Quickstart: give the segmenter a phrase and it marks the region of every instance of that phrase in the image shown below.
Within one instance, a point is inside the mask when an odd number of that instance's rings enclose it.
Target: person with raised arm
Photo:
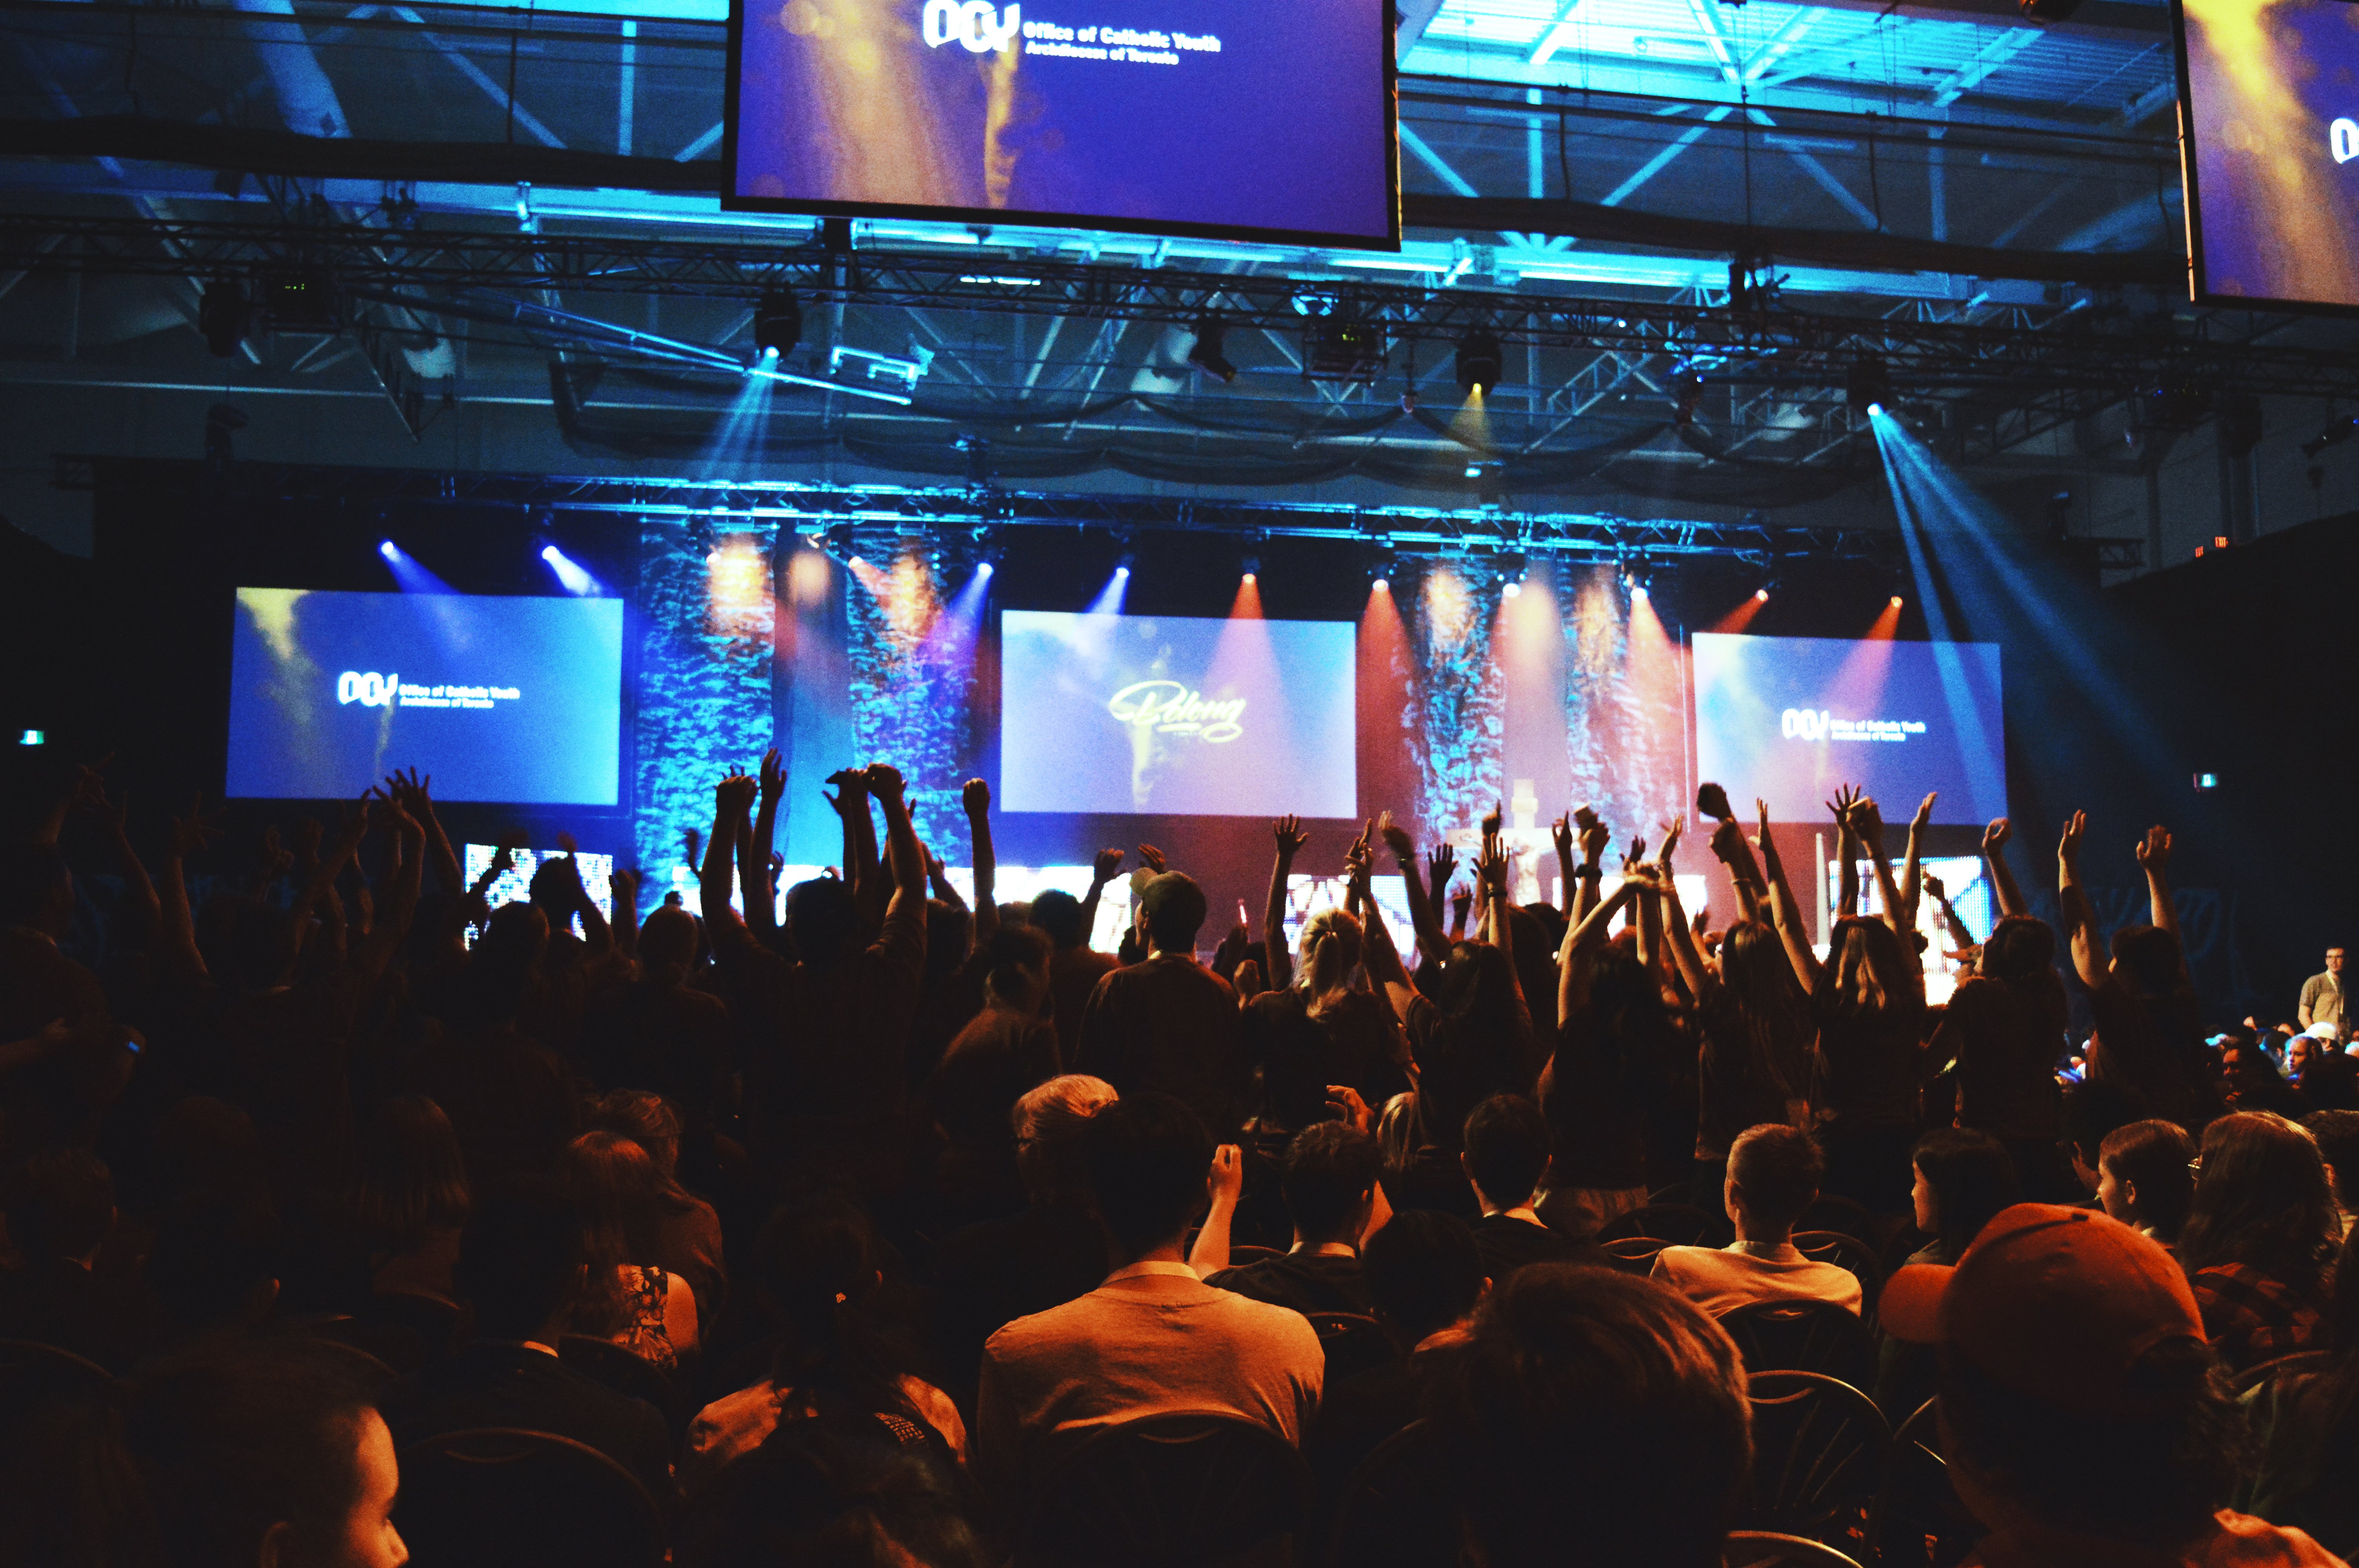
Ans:
[[[1902,920],[1898,923],[1904,934],[1916,930],[1921,889],[1920,843],[1924,828],[1929,825],[1932,810],[1938,799],[1938,792],[1927,794],[1908,827],[1903,861],[1898,885]]]
[[[1692,1181],[1693,1205],[1711,1214],[1723,1191],[1729,1152],[1745,1129],[1768,1122],[1808,1129],[1812,1024],[1775,929],[1758,920],[1739,919],[1723,933],[1717,956],[1708,960],[1699,950],[1690,923],[1683,918],[1676,881],[1664,876],[1658,887],[1672,957],[1694,1002],[1699,1059],[1699,1110]]]
[[[1147,1089],[1171,1095],[1185,1102],[1225,1142],[1250,1113],[1252,1071],[1246,1058],[1242,1019],[1234,988],[1197,960],[1196,939],[1209,911],[1205,893],[1190,876],[1166,870],[1155,874],[1139,888],[1135,932],[1147,946],[1145,958],[1101,977],[1083,1012],[1075,1070],[1104,1079],[1125,1097]],[[1163,863],[1160,852],[1140,846],[1150,867]]]
[[[1365,860],[1354,860],[1351,885],[1369,911],[1364,922],[1341,907],[1321,910],[1303,923],[1299,962],[1290,966],[1290,982],[1248,1000],[1243,1012],[1246,1054],[1262,1077],[1262,1096],[1256,1111],[1263,1135],[1290,1135],[1324,1118],[1328,1086],[1349,1085],[1370,1105],[1380,1105],[1409,1087],[1405,1069],[1408,1049],[1388,1003],[1370,991],[1375,961],[1365,953],[1383,920],[1367,893]],[[1283,890],[1282,869],[1291,860],[1286,846],[1304,842],[1299,827],[1290,816],[1273,826],[1280,850],[1272,887]],[[1283,958],[1282,904],[1264,930],[1274,965]],[[1410,867],[1404,879],[1413,881],[1414,849],[1386,817],[1387,833],[1400,837],[1394,849]]]
[[[2123,925],[2111,937],[2109,957],[2101,962],[2095,916],[2081,881],[2079,861],[2087,815],[2077,810],[2064,826],[2059,843],[2059,894],[2074,969],[2090,991],[2096,1029],[2088,1044],[2089,1079],[2112,1085],[2134,1097],[2144,1115],[2172,1120],[2194,1137],[2220,1112],[2219,1096],[2204,1063],[2196,1000],[2186,971],[2167,873],[2172,841],[2165,829],[2156,826],[2135,847],[2136,857],[2147,879],[2153,924]]]
[[[1036,895],[1031,905],[1031,922],[1049,935],[1053,947],[1049,968],[1052,1018],[1058,1037],[1060,1064],[1070,1066],[1078,1057],[1082,1017],[1099,979],[1119,965],[1114,955],[1094,951],[1090,945],[1103,889],[1116,878],[1124,855],[1122,849],[1110,848],[1100,850],[1093,864],[1091,887],[1086,896],[1077,901],[1070,892],[1051,888]]]
[[[1607,939],[1614,918],[1649,899],[1661,875],[1653,864],[1633,860],[1615,892],[1589,912],[1568,935],[1560,963],[1559,1026],[1550,1060],[1538,1077],[1537,1098],[1549,1123],[1556,1147],[1548,1195],[1538,1213],[1551,1230],[1581,1239],[1646,1201],[1647,1119],[1669,1075],[1676,1034],[1662,1002],[1660,981],[1631,947]]]
[[[766,749],[758,767],[756,811],[753,820],[739,838],[736,856],[745,921],[756,940],[774,942],[777,934],[777,891],[770,869],[777,815],[788,779],[777,749]]]
[[[1837,920],[1823,966],[1815,956],[1774,844],[1767,803],[1756,802],[1762,858],[1767,876],[1774,918],[1797,979],[1807,995],[1819,1036],[1813,1097],[1819,1118],[1818,1137],[1826,1152],[1828,1190],[1886,1215],[1907,1213],[1912,1182],[1908,1154],[1919,1123],[1925,1000],[1922,969],[1897,930],[1886,921],[1851,915]],[[1881,827],[1869,802],[1863,800],[1850,813],[1879,870],[1880,885],[1892,880],[1880,854]]]
[[[1287,989],[1292,981],[1291,961],[1286,947],[1284,928],[1289,881],[1294,860],[1307,842],[1307,836],[1301,831],[1299,817],[1288,815],[1271,823],[1276,851],[1265,909],[1263,930],[1266,983],[1276,990]]]
[[[1838,825],[1838,892],[1835,911],[1839,918],[1847,918],[1859,914],[1859,891],[1858,864],[1860,846],[1854,815],[1863,795],[1855,786],[1846,784],[1839,785],[1834,799],[1825,803]]]
[[[1399,865],[1409,907],[1415,944],[1422,960],[1440,962],[1448,956],[1449,945],[1440,924],[1438,890],[1444,889],[1455,863],[1455,853],[1445,844],[1438,846],[1428,863],[1434,871],[1434,893],[1419,875],[1418,859],[1412,838],[1406,828],[1396,824],[1390,811],[1382,812],[1376,823],[1377,833]]]
[[[2012,838],[2011,823],[2002,816],[1987,825],[1981,842],[1980,852],[1987,869],[1993,888],[1995,900],[2001,916],[2029,914],[2028,907],[2003,852]]]

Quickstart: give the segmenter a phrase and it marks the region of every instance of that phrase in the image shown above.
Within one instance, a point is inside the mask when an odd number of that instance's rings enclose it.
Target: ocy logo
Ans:
[[[939,48],[955,39],[970,51],[977,54],[1007,50],[1020,30],[1020,5],[1007,5],[1004,16],[987,0],[929,0],[923,11],[923,34],[929,48]]]
[[[356,702],[367,707],[395,707],[398,689],[398,675],[346,671],[338,676],[337,697],[340,704],[347,705]]]

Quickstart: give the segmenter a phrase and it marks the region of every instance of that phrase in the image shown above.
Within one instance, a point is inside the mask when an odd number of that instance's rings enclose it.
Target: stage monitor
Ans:
[[[1854,784],[1876,801],[1888,825],[1903,827],[1928,792],[1939,792],[1933,823],[1979,826],[2006,813],[2001,661],[1999,644],[1769,637],[1697,633],[1690,638],[1699,779],[1722,784],[1741,816],[1749,817],[1755,798],[1767,801],[1774,822],[1827,821],[1826,805],[1842,784]]]
[[[1399,247],[1390,7],[1380,0],[733,0],[723,205],[733,209],[1115,230],[1386,250]]]
[[[621,600],[355,592],[240,587],[236,593],[226,791],[231,797],[321,798],[355,796],[398,767],[431,774],[433,795],[443,801],[612,807],[619,803],[623,607]]]
[[[2359,6],[2343,0],[2180,0],[2173,12],[2179,28],[2181,146],[2194,293],[2199,299],[2359,308]]]
[[[1350,817],[1356,814],[1355,626],[1353,622],[1180,618],[1007,611],[1001,615],[1001,805],[1006,811],[1103,814]]]

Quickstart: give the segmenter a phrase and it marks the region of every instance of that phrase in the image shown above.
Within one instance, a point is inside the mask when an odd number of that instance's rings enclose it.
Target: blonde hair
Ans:
[[[1307,993],[1310,1014],[1317,1017],[1354,988],[1353,980],[1362,960],[1364,937],[1361,923],[1342,908],[1330,908],[1313,914],[1303,925],[1294,985]]]

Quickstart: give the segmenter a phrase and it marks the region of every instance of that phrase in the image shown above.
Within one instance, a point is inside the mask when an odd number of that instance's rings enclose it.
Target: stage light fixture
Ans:
[[[2338,445],[2348,439],[2355,429],[2359,429],[2359,416],[2339,416],[2323,428],[2318,436],[2302,443],[2299,449],[2306,458],[2315,458],[2328,448]]]
[[[1187,361],[1224,383],[1234,383],[1238,368],[1226,358],[1223,351],[1225,327],[1219,318],[1208,315],[1201,319],[1196,330],[1196,340],[1186,355]]]
[[[1895,610],[1900,609],[1904,606],[1905,600],[1904,596],[1896,593],[1889,598],[1889,607]]]
[[[567,590],[578,597],[593,597],[600,595],[600,586],[594,577],[586,569],[568,557],[553,542],[544,545],[539,554]]]
[[[1357,383],[1375,381],[1386,366],[1386,341],[1379,324],[1351,317],[1322,312],[1306,324],[1302,337],[1303,373],[1306,379]]]
[[[1892,396],[1888,367],[1880,356],[1864,354],[1855,359],[1845,372],[1845,396],[1847,405],[1854,411],[1874,417],[1884,414],[1884,406]]]
[[[1670,382],[1675,425],[1683,427],[1692,425],[1703,394],[1705,378],[1692,365],[1683,362],[1675,367]]]
[[[400,552],[397,546],[388,539],[379,541],[378,551],[383,557],[389,561],[398,558]]]
[[[803,327],[801,307],[794,293],[785,289],[773,289],[762,295],[754,312],[753,331],[755,345],[766,361],[776,361],[791,352],[799,343]]]
[[[1371,590],[1379,593],[1388,593],[1390,586],[1388,579],[1383,576],[1377,576],[1371,580]]]
[[[1486,394],[1499,384],[1503,364],[1503,351],[1498,337],[1486,329],[1478,328],[1467,333],[1457,344],[1455,362],[1457,380],[1462,391],[1470,395]]]
[[[1766,603],[1770,597],[1769,590],[1766,586],[1756,589],[1752,599],[1757,603]]]

